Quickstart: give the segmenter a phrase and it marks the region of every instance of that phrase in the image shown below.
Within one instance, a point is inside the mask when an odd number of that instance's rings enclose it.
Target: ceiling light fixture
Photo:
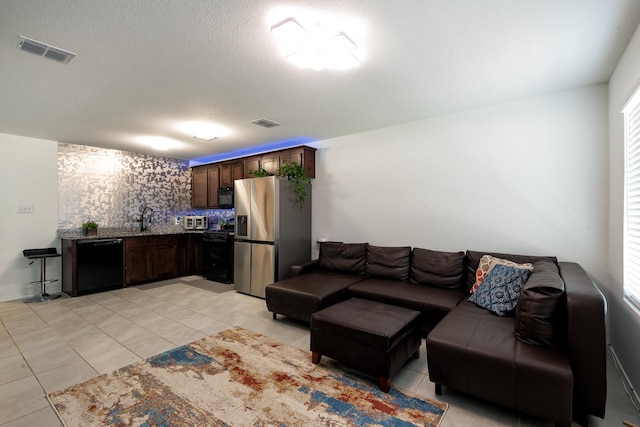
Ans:
[[[208,122],[199,122],[194,121],[190,122],[185,122],[180,124],[179,127],[180,131],[191,136],[195,139],[206,141],[211,141],[229,134],[229,130],[221,126]]]
[[[271,33],[284,44],[286,51],[286,58],[301,68],[311,68],[317,71],[325,69],[337,69],[342,70],[354,67],[360,64],[359,59],[354,55],[357,46],[344,32],[330,33],[319,25],[315,25],[307,29],[297,22],[293,17],[289,17],[271,27]]]
[[[139,142],[146,145],[150,146],[155,149],[162,151],[166,151],[172,148],[176,148],[183,144],[179,143],[181,142],[168,138],[162,137],[148,136],[150,137],[142,137],[138,138]]]

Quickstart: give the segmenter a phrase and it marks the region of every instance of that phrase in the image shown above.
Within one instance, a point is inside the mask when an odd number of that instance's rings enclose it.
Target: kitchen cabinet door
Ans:
[[[194,274],[201,275],[203,272],[203,264],[202,260],[203,258],[203,254],[202,247],[203,249],[202,240],[202,235],[198,234],[198,235],[191,235],[192,267],[192,273]]]
[[[215,166],[208,166],[207,171],[208,180],[207,178],[208,197],[207,208],[215,208],[218,206],[217,197],[217,192],[219,185],[219,168],[216,164]]]
[[[251,178],[255,177],[253,173],[250,173],[250,171],[254,172],[258,170],[260,166],[260,156],[252,156],[244,159],[244,178]]]
[[[159,245],[155,247],[154,268],[154,278],[156,280],[176,277],[177,273],[177,244],[172,244]]]
[[[315,178],[315,149],[305,146],[301,146],[282,151],[280,155],[280,164],[294,162],[303,166],[306,174],[310,178]]]
[[[150,281],[154,279],[154,255],[155,251],[153,246],[143,246],[141,247],[137,247],[127,248],[125,251],[125,281],[126,285]]]
[[[217,192],[219,185],[219,169],[218,165],[206,165],[192,168],[192,208],[199,209],[213,208],[217,207]]]
[[[244,177],[244,162],[240,161],[241,162],[236,162],[232,163],[231,167],[231,171],[232,179],[230,186],[233,186],[233,182],[236,180],[245,178]]]
[[[220,187],[227,187],[232,186],[235,180],[244,178],[244,163],[242,162],[235,161],[233,162],[223,163],[220,167]]]
[[[275,174],[279,166],[279,156],[276,151],[276,153],[271,153],[265,154],[261,156],[260,165],[267,172]]]
[[[192,208],[206,208],[208,205],[208,169],[205,167],[194,167],[192,170]]]
[[[176,276],[185,276],[191,274],[191,253],[189,249],[189,235],[177,235],[176,256]]]

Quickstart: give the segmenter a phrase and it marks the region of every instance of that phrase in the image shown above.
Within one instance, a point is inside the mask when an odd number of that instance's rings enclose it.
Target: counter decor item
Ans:
[[[98,224],[93,221],[89,220],[85,222],[82,225],[83,234],[88,237],[93,237],[97,236],[97,234]]]

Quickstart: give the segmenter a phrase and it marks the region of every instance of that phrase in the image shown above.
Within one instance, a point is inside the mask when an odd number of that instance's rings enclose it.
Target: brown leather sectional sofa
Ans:
[[[446,252],[407,247],[382,247],[365,244],[346,244],[332,242],[321,244],[319,259],[295,266],[292,272],[294,277],[266,286],[266,305],[276,319],[278,314],[308,322],[312,313],[351,297],[373,300],[416,310],[421,313],[421,329],[425,335],[430,379],[435,383],[436,393],[441,393],[443,386],[473,395],[564,426],[570,426],[572,418],[581,425],[587,425],[588,414],[603,418],[606,396],[605,301],[597,287],[578,264],[558,261],[555,257],[527,256],[476,251]],[[481,259],[485,254],[519,263],[531,263],[533,268],[519,295],[517,307],[506,316],[500,316],[467,300]]]

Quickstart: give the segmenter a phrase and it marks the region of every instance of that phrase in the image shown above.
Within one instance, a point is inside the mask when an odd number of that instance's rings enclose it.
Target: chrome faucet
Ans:
[[[149,227],[151,223],[151,216],[153,211],[154,210],[146,205],[142,207],[139,219],[135,221],[140,223],[140,230],[141,232],[146,231]],[[145,225],[145,215],[148,211],[149,213],[149,217]]]

